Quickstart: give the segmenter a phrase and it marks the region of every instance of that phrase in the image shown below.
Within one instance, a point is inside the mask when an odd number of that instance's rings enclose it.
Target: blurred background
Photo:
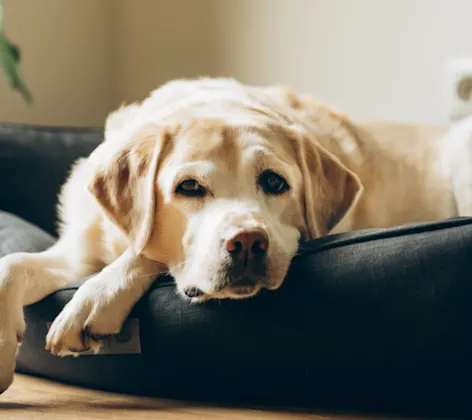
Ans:
[[[413,122],[444,123],[449,121],[455,93],[451,83],[455,59],[472,56],[472,0],[5,0],[5,33],[21,49],[23,74],[34,99],[33,105],[27,106],[18,93],[11,91],[1,74],[0,79],[0,121],[54,125],[102,126],[107,113],[124,102],[143,99],[149,91],[170,79],[202,76],[231,76],[252,84],[283,83],[332,105],[355,118]]]

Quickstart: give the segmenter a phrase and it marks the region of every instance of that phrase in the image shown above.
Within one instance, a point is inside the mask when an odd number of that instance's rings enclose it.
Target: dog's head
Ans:
[[[240,105],[237,101],[228,106],[228,114],[222,114],[222,103],[213,104],[211,97],[205,105],[195,105],[195,109],[206,108],[202,113],[174,113],[172,117],[159,120],[157,124],[145,124],[130,136],[124,127],[110,129],[102,148],[90,189],[110,220],[126,234],[137,252],[166,265],[175,279],[180,293],[196,301],[212,298],[242,298],[254,295],[262,288],[273,290],[281,285],[301,238],[310,239],[328,233],[343,217],[355,200],[360,188],[358,179],[332,155],[320,146],[308,132],[259,109]],[[139,114],[140,109],[121,111]]]

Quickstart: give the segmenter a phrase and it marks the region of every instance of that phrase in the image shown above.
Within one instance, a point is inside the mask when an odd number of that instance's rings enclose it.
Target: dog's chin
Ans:
[[[256,286],[246,287],[240,287],[237,289],[231,289],[211,292],[205,293],[203,295],[196,297],[189,297],[181,290],[179,290],[179,295],[187,301],[193,304],[201,303],[212,300],[238,300],[247,299],[256,296],[264,287],[257,285]]]
[[[280,288],[284,281],[284,276],[281,277],[260,279],[255,282],[244,279],[230,287],[215,290],[211,287],[200,286],[193,286],[204,292],[201,295],[193,297],[187,296],[185,292],[186,286],[177,287],[179,295],[185,300],[191,303],[201,303],[212,300],[240,300],[254,297],[259,294],[262,289],[265,289],[269,291],[274,291]]]
[[[258,285],[254,287],[241,287],[236,290],[232,290],[226,291],[220,294],[215,294],[213,299],[245,299],[253,297],[257,295],[263,287]]]
[[[282,286],[283,282],[283,281],[284,280],[272,283],[266,285],[265,288],[270,291],[274,291],[278,289]]]

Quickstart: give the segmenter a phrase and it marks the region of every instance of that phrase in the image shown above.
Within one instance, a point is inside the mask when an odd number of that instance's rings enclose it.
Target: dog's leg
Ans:
[[[90,348],[96,352],[101,348],[101,338],[119,332],[126,317],[134,305],[150,286],[157,274],[163,271],[163,266],[142,256],[136,256],[130,248],[110,265],[104,268],[101,272],[81,286],[72,299],[64,308],[52,325],[46,338],[46,347],[54,354],[62,356],[80,353]]]
[[[13,374],[17,349],[21,341],[25,326],[23,307],[38,301],[62,287],[74,281],[78,280],[81,276],[93,273],[93,267],[71,261],[64,242],[60,241],[52,247],[42,253],[16,253],[8,255],[0,259],[0,393],[7,389],[13,379]]]

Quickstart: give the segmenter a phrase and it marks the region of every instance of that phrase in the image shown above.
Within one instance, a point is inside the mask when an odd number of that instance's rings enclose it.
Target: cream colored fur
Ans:
[[[118,332],[127,314],[160,272],[169,272],[175,277],[179,293],[189,287],[196,287],[205,294],[192,300],[250,297],[263,288],[274,290],[281,285],[300,241],[314,238],[332,232],[434,220],[472,213],[472,119],[451,129],[385,124],[357,123],[284,87],[249,87],[227,79],[203,79],[171,82],[155,91],[141,104],[132,104],[113,113],[107,120],[104,141],[89,158],[78,160],[60,195],[61,236],[56,245],[41,254],[11,254],[0,260],[0,393],[12,382],[16,352],[24,330],[23,307],[87,275],[98,273],[83,285],[53,323],[46,340],[46,347],[58,355],[78,354],[87,348],[100,349],[102,336]],[[267,236],[266,274],[252,287],[235,289],[227,280],[227,252],[222,245],[240,232],[263,231]],[[260,173],[271,170],[284,177],[291,189],[280,195],[268,195],[260,188]],[[189,178],[197,180],[209,191],[203,198],[185,197],[175,191],[180,182]]]

